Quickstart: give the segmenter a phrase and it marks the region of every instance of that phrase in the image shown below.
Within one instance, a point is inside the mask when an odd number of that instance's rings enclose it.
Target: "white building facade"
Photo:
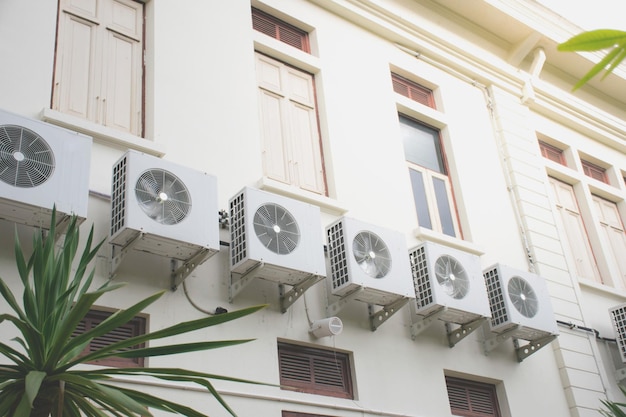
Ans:
[[[621,401],[621,343],[613,322],[626,298],[626,73],[621,66],[603,80],[595,79],[575,92],[571,89],[601,55],[558,52],[556,46],[581,30],[532,0],[253,0],[205,1],[63,0],[35,5],[19,0],[3,0],[0,9],[0,151],[0,181],[0,275],[18,291],[20,282],[12,259],[14,229],[26,240],[52,207],[83,217],[84,234],[93,223],[97,238],[106,240],[94,264],[97,281],[127,281],[126,289],[103,296],[98,308],[106,313],[166,288],[169,292],[146,310],[137,331],[153,330],[218,312],[267,303],[267,307],[250,317],[188,335],[184,341],[254,338],[252,342],[226,349],[145,360],[147,366],[191,368],[285,387],[216,382],[216,387],[239,416],[418,417],[475,416],[596,416],[602,399]],[[215,417],[229,414],[205,391],[171,382],[119,380],[132,387],[176,400]],[[38,183],[21,161],[37,150],[16,147],[9,132],[35,132],[54,154]]]

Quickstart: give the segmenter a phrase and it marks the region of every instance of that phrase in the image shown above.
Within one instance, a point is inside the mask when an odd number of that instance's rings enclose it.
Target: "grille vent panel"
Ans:
[[[55,160],[53,151],[45,140],[35,132],[25,127],[13,125],[1,125],[0,130],[0,180],[10,185],[20,188],[31,188],[36,187],[44,183],[53,175],[55,167]]]
[[[432,290],[429,278],[429,273],[427,260],[425,250],[426,249],[422,246],[411,252],[410,252],[409,256],[414,285],[415,286],[416,300],[418,306],[423,307],[427,306],[434,302]]]
[[[247,254],[246,247],[245,207],[244,200],[244,194],[240,193],[230,201],[230,207],[229,205],[231,228],[230,227],[231,241],[230,246],[231,260],[231,266],[235,265],[246,258]]]
[[[111,235],[113,235],[125,225],[126,221],[125,217],[126,209],[126,201],[125,197],[126,193],[126,182],[128,158],[123,158],[113,167],[112,192],[111,198],[112,202]]]
[[[493,327],[496,327],[510,321],[506,307],[504,296],[500,282],[497,269],[493,269],[491,270],[485,271],[484,276],[488,295],[490,302],[491,316],[492,314],[491,322]]]
[[[334,225],[327,230],[327,235],[329,247],[329,252],[332,280],[332,288],[335,289],[341,287],[349,282],[349,276],[346,256],[347,250],[345,246],[345,237],[342,223],[341,222]]]

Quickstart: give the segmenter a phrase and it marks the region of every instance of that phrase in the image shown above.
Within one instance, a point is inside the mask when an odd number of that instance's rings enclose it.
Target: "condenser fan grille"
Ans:
[[[528,318],[532,318],[537,314],[539,307],[537,296],[530,284],[521,277],[515,276],[510,279],[508,285],[508,292],[509,298],[516,309],[523,315]]]
[[[13,186],[23,188],[31,188],[43,184],[52,176],[55,166],[54,154],[46,141],[36,133],[22,126],[10,125],[0,125],[0,180]]]
[[[289,211],[279,205],[270,203],[262,205],[258,208],[254,215],[253,222],[255,233],[259,240],[268,250],[281,255],[288,254],[294,251],[298,245],[300,238],[300,231],[296,221]]]
[[[190,194],[185,185],[180,179],[170,172],[162,169],[150,169],[142,173],[137,180],[135,187],[135,194],[139,205],[145,214],[152,219],[157,222],[164,225],[173,225],[181,222],[187,217],[191,209],[191,199]]]
[[[442,255],[435,261],[435,275],[438,283],[447,295],[455,299],[462,299],[468,294],[470,287],[470,280],[463,266],[458,260],[451,256],[447,255]]]
[[[374,278],[382,278],[387,275],[391,268],[392,261],[390,253],[384,241],[373,232],[363,231],[356,235],[353,241],[353,254],[356,261],[366,274]]]

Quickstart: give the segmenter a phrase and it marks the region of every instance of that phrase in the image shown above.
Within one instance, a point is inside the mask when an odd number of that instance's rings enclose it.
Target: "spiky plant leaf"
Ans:
[[[222,380],[246,383],[259,383],[253,381],[174,368],[109,368],[77,370],[75,366],[94,360],[113,356],[128,357],[143,357],[172,355],[237,345],[251,340],[204,341],[127,350],[129,348],[154,340],[182,334],[224,323],[252,314],[265,306],[255,306],[236,311],[176,324],[170,327],[117,342],[82,356],[83,349],[95,338],[104,335],[126,323],[162,296],[162,291],[139,301],[127,309],[118,311],[90,330],[74,336],[76,328],[98,299],[105,293],[119,289],[124,284],[108,282],[95,289],[91,288],[95,271],[90,266],[103,242],[93,245],[93,226],[83,246],[79,247],[79,229],[76,216],[71,218],[61,243],[55,240],[56,209],[52,210],[51,229],[46,233],[34,233],[32,253],[26,257],[16,233],[15,251],[16,267],[22,285],[21,304],[4,280],[0,279],[0,294],[13,313],[0,314],[0,324],[11,324],[20,335],[12,340],[21,347],[16,349],[0,341],[0,354],[10,363],[0,366],[0,416],[61,417],[129,417],[150,416],[149,408],[194,417],[207,417],[198,411],[166,399],[105,383],[117,376],[151,378],[172,382],[192,383],[207,390],[231,415],[236,415],[213,386],[210,380]]]

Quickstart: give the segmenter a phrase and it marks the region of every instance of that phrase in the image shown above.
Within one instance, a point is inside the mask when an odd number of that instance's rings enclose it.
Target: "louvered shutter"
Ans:
[[[279,369],[281,385],[298,391],[344,398],[353,398],[351,378],[348,355],[343,353],[279,343]]]
[[[617,288],[622,288],[626,287],[626,255],[626,235],[622,221],[616,203],[604,199],[593,195],[592,197],[598,217],[600,228],[606,237],[611,249],[611,253],[605,253],[605,256],[612,257],[619,270],[621,276],[619,280],[614,280],[613,285]]]
[[[259,104],[263,169],[266,177],[323,195],[326,191],[318,126],[312,75],[296,69],[261,54],[256,54],[256,68],[259,91]]]
[[[500,417],[500,414],[495,390],[495,386],[456,378],[446,377],[446,382],[451,410],[453,415],[467,417]]]
[[[432,90],[418,84],[396,74],[392,73],[392,83],[394,91],[395,92],[421,104],[425,105],[432,108],[435,108],[435,103]]]
[[[253,29],[294,47],[308,53],[310,52],[307,32],[274,17],[255,8],[252,8],[252,17]]]
[[[601,278],[599,272],[577,203],[573,187],[567,184],[553,178],[549,178],[556,200],[557,210],[567,238],[566,244],[571,256],[574,260],[577,274],[581,277],[595,280],[601,283]]]
[[[132,0],[62,0],[60,6],[55,76],[53,95],[53,109],[119,130],[137,135],[141,135],[142,103],[142,86],[143,4]]]
[[[137,316],[129,322],[115,329],[104,335],[94,338],[85,349],[82,354],[84,355],[93,352],[117,342],[145,333],[146,319],[143,317]],[[94,328],[111,315],[112,313],[103,311],[91,310],[80,322],[73,333],[73,337],[86,332]],[[132,367],[143,366],[144,362],[143,358],[125,358],[113,357],[92,362],[101,365],[123,367]],[[137,347],[146,346],[143,344]],[[131,347],[124,350],[133,349]]]

